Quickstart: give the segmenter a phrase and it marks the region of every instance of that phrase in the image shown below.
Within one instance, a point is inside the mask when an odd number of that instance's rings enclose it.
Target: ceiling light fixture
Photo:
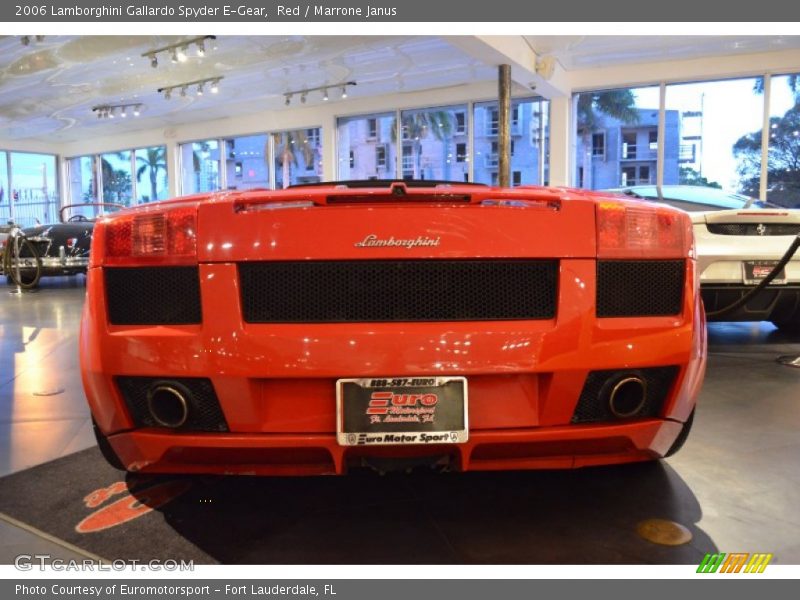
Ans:
[[[339,88],[341,91],[341,98],[348,98],[347,89],[348,87],[357,85],[356,81],[348,81],[332,85],[327,85],[285,92],[284,91],[285,101],[285,105],[289,106],[294,95],[299,95],[301,104],[306,104],[309,93],[318,91],[322,92],[322,100],[327,102],[330,98],[329,89],[334,89]]]
[[[141,103],[134,103],[130,104],[118,104],[110,105],[110,104],[94,106],[92,110],[97,116],[98,119],[114,119],[118,113],[121,118],[126,118],[131,112],[135,118],[136,117],[140,116],[141,112],[144,107]]]
[[[186,97],[189,89],[196,89],[196,96],[202,96],[207,89],[213,94],[219,94],[219,85],[224,76],[217,76],[184,82],[160,88],[156,92],[163,94],[165,99],[168,100],[172,98],[174,92],[179,92],[181,97]]]
[[[29,46],[31,42],[30,37],[30,36],[25,35],[27,36],[22,36],[20,41],[23,46]]]
[[[216,40],[216,36],[210,35],[206,35],[183,40],[172,44],[148,50],[141,55],[149,60],[152,67],[155,68],[159,65],[158,59],[158,55],[162,53],[169,56],[172,63],[174,64],[186,62],[189,56],[189,51],[192,46],[196,47],[196,57],[204,57],[206,53],[206,41],[211,40]],[[216,42],[211,45],[213,50],[217,49]]]

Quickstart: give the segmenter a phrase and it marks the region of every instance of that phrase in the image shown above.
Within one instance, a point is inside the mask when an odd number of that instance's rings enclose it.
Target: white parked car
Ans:
[[[673,185],[662,186],[661,197],[655,185],[619,188],[612,191],[649,201],[663,202],[691,213],[697,247],[702,295],[709,320],[730,321],[770,321],[780,328],[792,332],[800,332],[800,250],[768,286],[736,310],[716,316],[712,314],[731,305],[754,287],[771,272],[800,232],[800,210],[776,206],[744,196],[706,187]]]

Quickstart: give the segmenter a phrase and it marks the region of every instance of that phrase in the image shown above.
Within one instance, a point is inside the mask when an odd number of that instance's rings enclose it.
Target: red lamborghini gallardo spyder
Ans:
[[[457,470],[565,468],[655,459],[675,453],[688,435],[705,365],[706,342],[703,311],[698,293],[691,222],[688,215],[668,207],[576,190],[524,187],[511,189],[435,182],[373,181],[304,185],[280,191],[254,191],[193,196],[142,206],[106,217],[95,225],[80,343],[83,379],[101,450],[112,464],[131,471],[166,473],[341,474],[354,466],[439,465]]]

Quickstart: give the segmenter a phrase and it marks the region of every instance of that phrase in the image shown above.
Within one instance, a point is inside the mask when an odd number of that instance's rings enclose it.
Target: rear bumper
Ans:
[[[368,458],[398,458],[437,457],[452,470],[562,469],[650,460],[664,455],[680,432],[682,423],[666,420],[645,420],[625,424],[572,426],[531,429],[473,431],[467,443],[458,445],[377,447],[339,446],[334,435],[179,434],[145,430],[122,433],[109,437],[115,452],[130,470],[145,472],[274,475],[339,475]]]
[[[772,285],[761,291],[742,307],[729,313],[708,319],[714,321],[762,321],[791,322],[800,320],[800,284]],[[738,284],[729,285],[709,284],[703,284],[700,289],[706,311],[710,313],[724,308],[734,303],[755,287]]]
[[[490,469],[563,468],[651,459],[665,454],[693,409],[705,369],[705,323],[699,295],[695,293],[694,263],[687,260],[683,309],[678,315],[666,317],[596,318],[595,310],[597,262],[592,259],[561,259],[556,318],[528,321],[395,323],[255,324],[242,323],[235,263],[200,263],[202,324],[167,326],[112,326],[107,323],[102,269],[90,269],[81,332],[81,366],[86,394],[96,422],[124,463],[132,469],[155,472],[290,474],[341,473],[365,456],[397,457],[446,456],[453,468],[463,470]],[[336,441],[335,383],[338,378],[427,376],[458,375],[466,377],[469,385],[469,442],[452,446],[340,447]],[[230,433],[189,433],[150,428],[136,429],[115,377],[209,378],[217,397]],[[677,374],[656,418],[611,421],[598,424],[570,424],[589,373],[604,370],[625,371],[664,366],[677,366]]]

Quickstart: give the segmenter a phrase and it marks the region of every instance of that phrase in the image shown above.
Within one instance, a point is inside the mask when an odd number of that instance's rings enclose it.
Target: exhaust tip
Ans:
[[[178,428],[185,424],[189,415],[189,409],[187,399],[188,392],[184,391],[179,385],[166,382],[162,382],[153,386],[147,393],[147,403],[149,412],[154,421],[163,427]]]
[[[619,379],[613,386],[609,394],[608,401],[609,409],[614,416],[620,418],[624,418],[633,417],[641,411],[645,404],[647,393],[647,388],[646,383],[640,376],[630,375]]]

